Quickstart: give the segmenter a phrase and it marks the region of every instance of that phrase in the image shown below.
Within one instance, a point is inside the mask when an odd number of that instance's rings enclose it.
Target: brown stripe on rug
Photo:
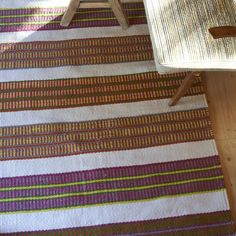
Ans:
[[[176,143],[205,140],[213,138],[212,131],[207,109],[197,109],[193,110],[176,112],[162,114],[141,116],[93,121],[87,121],[80,123],[75,123],[51,124],[17,127],[1,128],[2,139],[0,148],[2,160],[21,158],[33,158],[62,156],[79,154],[93,152],[98,152],[133,149],[163,145]]]
[[[0,69],[35,68],[64,66],[69,65],[88,65],[126,62],[151,60],[153,59],[152,48],[149,35],[136,35],[134,36],[103,38],[66,40],[62,41],[33,42],[9,44],[9,43],[0,44],[0,51],[2,52],[0,55]]]
[[[160,75],[156,72],[148,72],[146,73],[124,75],[82,78],[54,80],[34,81],[10,82],[0,83],[0,89],[2,93],[0,100],[0,108],[2,112],[25,110],[51,109],[86,106],[119,103],[135,102],[139,101],[159,99],[167,98],[173,96],[176,90],[180,86],[187,73],[172,74],[168,75]],[[200,77],[195,80],[194,84],[186,95],[197,95],[203,93],[203,88]]]

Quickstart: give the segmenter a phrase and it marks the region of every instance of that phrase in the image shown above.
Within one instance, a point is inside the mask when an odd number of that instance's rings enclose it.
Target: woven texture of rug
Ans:
[[[234,223],[230,212],[221,165],[214,139],[206,101],[200,76],[185,97],[174,107],[168,107],[168,101],[185,77],[186,73],[159,75],[156,71],[153,60],[151,44],[142,3],[124,3],[131,25],[126,32],[120,28],[110,9],[80,9],[69,28],[60,27],[59,23],[68,1],[40,0],[0,0],[0,7],[0,138],[0,235],[92,235],[96,236],[129,235],[202,235],[213,236],[234,235]]]

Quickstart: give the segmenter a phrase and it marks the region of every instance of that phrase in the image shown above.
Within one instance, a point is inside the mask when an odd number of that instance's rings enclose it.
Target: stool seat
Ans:
[[[65,26],[64,27],[68,26],[73,18],[75,13],[76,13],[77,8],[111,8],[119,23],[122,27],[124,29],[128,28],[128,19],[119,0],[70,0],[69,6],[68,7],[61,21],[61,26]]]
[[[180,70],[217,70],[221,69],[226,70],[236,69],[236,37],[231,37],[215,39],[208,30],[213,27],[224,26],[236,26],[236,0],[163,0],[144,0],[145,8],[154,51],[154,57],[158,72],[163,73],[174,72]]]

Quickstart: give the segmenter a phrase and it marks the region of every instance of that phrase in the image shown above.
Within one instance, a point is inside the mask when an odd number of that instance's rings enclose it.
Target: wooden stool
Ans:
[[[70,0],[69,6],[68,7],[61,21],[61,26],[68,26],[73,18],[75,13],[76,13],[77,8],[111,8],[113,11],[119,23],[122,27],[123,29],[127,29],[129,25],[128,24],[128,20],[121,5],[120,0],[106,0],[102,1],[96,0],[90,1],[92,0]]]

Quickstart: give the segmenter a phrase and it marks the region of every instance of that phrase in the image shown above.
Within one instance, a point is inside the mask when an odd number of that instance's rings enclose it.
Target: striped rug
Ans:
[[[0,0],[0,110],[0,235],[84,235],[88,236],[136,235],[203,235],[212,236],[233,235],[235,228],[229,208],[222,170],[214,139],[206,101],[200,76],[188,93],[176,106],[171,108],[167,105],[169,100],[183,80],[186,73],[160,75],[156,72],[143,4],[139,3],[124,3],[131,25],[127,31],[121,29],[110,9],[80,9],[69,28],[61,28],[59,23],[68,1],[42,0]]]

